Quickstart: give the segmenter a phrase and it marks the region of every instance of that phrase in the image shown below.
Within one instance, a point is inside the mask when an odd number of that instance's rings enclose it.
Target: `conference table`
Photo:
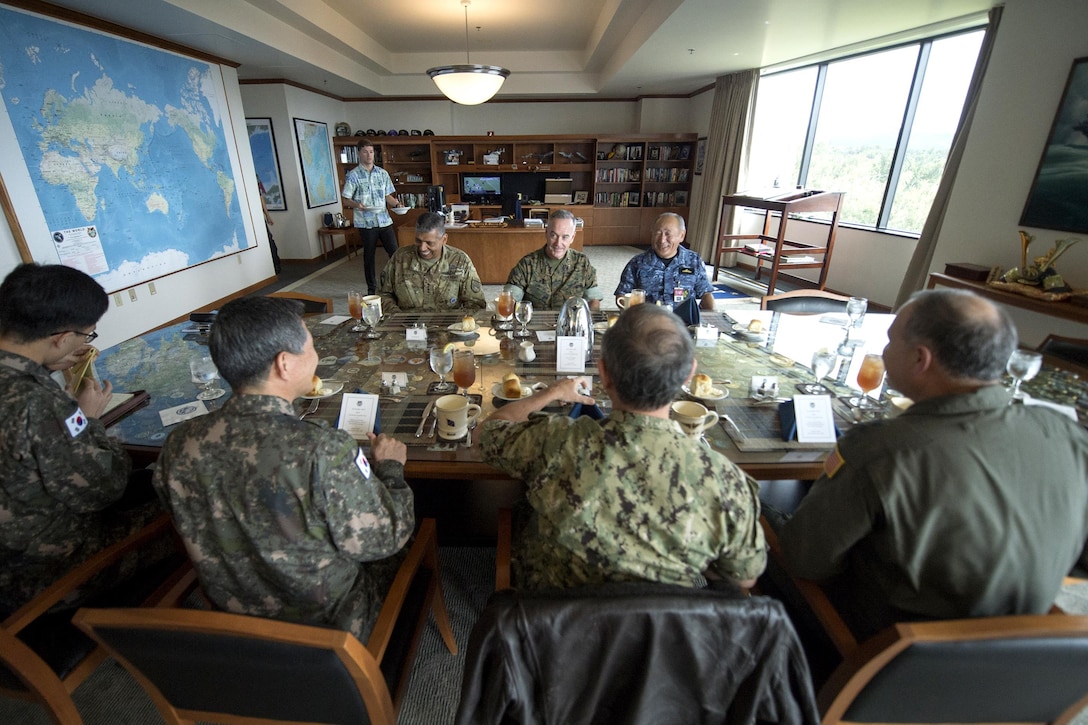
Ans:
[[[480,329],[470,339],[454,333],[462,321],[462,312],[402,313],[385,316],[375,328],[381,337],[371,340],[351,330],[356,321],[341,315],[321,314],[306,317],[320,361],[316,372],[335,393],[319,401],[317,410],[306,417],[337,426],[344,392],[377,394],[380,430],[408,444],[407,478],[419,479],[474,480],[507,478],[482,460],[470,437],[453,443],[431,435],[415,436],[428,402],[439,397],[432,389],[439,377],[430,370],[428,348],[448,343],[476,352],[476,380],[467,392],[482,407],[481,421],[502,404],[501,380],[513,370],[527,386],[545,386],[568,374],[556,372],[555,312],[537,312],[528,325],[537,357],[531,362],[520,361],[512,351],[520,339],[501,344],[508,333],[495,330],[492,311],[482,310],[474,313]],[[720,334],[695,341],[698,371],[708,374],[725,397],[699,400],[722,418],[704,433],[703,443],[726,456],[757,480],[817,478],[833,444],[782,441],[778,403],[795,395],[797,385],[814,381],[808,362],[814,349],[824,347],[843,352],[837,370],[824,383],[834,394],[832,406],[839,431],[871,416],[850,403],[860,392],[854,381],[864,351],[881,352],[892,315],[867,314],[858,329],[850,330],[851,348],[839,348],[845,337],[846,315],[837,314],[802,316],[754,311],[704,314],[702,323]],[[126,417],[109,430],[142,462],[154,459],[166,436],[177,426],[169,415],[181,410],[191,414],[220,407],[229,396],[201,403],[195,400],[198,388],[192,381],[187,362],[192,353],[206,352],[207,334],[183,323],[142,335],[101,352],[98,364],[99,376],[113,381],[116,390],[148,390],[152,404]],[[1074,404],[1085,421],[1088,390],[1078,377],[1050,367],[1024,386],[1027,393]],[[611,403],[600,386],[595,365],[606,325],[605,313],[596,312],[594,349],[584,372],[593,379],[593,393],[606,415]],[[752,379],[775,378],[778,389],[757,398],[752,396]],[[404,386],[394,390],[382,384],[382,374],[401,373]],[[426,341],[408,341],[407,328],[425,328]],[[760,318],[764,331],[757,336],[745,332],[749,320]],[[312,402],[302,398],[294,403],[300,415]],[[558,413],[570,412],[568,406],[552,409]]]

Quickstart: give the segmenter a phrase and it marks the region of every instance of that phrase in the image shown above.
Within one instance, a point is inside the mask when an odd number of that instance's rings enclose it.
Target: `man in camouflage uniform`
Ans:
[[[416,220],[414,247],[401,247],[392,257],[381,274],[380,290],[383,313],[402,311],[443,311],[455,309],[477,310],[486,307],[480,279],[469,256],[461,250],[447,246],[444,215],[427,211]]]
[[[317,359],[311,335],[301,319],[302,305],[295,300],[261,297],[235,300],[221,308],[209,339],[210,352],[223,378],[230,383],[235,394],[219,411],[185,422],[166,439],[154,482],[170,511],[209,598],[227,611],[345,629],[365,643],[399,562],[394,555],[406,545],[414,528],[413,496],[403,477],[406,446],[392,438],[371,435],[373,466],[348,432],[328,429],[324,421],[298,420],[290,402],[310,390]]]
[[[0,610],[12,611],[87,558],[141,528],[162,511],[144,477],[142,502],[135,482],[123,503],[132,463],[120,444],[108,436],[99,418],[111,398],[111,385],[87,377],[74,398],[50,377],[50,369],[62,369],[97,336],[95,326],[108,307],[108,297],[98,283],[80,271],[60,265],[25,264],[12,271],[0,286]],[[95,582],[102,587],[131,572],[118,570],[114,579]]]
[[[686,227],[683,217],[675,213],[667,212],[660,215],[655,224],[652,240],[651,249],[632,258],[622,272],[615,293],[618,299],[633,289],[645,289],[646,302],[653,304],[659,302],[673,308],[691,298],[699,299],[699,307],[704,310],[714,311],[713,287],[708,279],[703,261],[696,252],[681,245],[686,236]]]
[[[556,402],[594,402],[579,391],[585,379],[567,379],[522,400],[509,403],[491,415],[478,432],[483,460],[526,483],[530,515],[515,540],[514,573],[519,588],[571,587],[600,582],[645,580],[696,587],[705,586],[707,577],[723,577],[749,588],[766,565],[765,544],[759,524],[758,486],[725,457],[683,434],[678,424],[669,419],[669,407],[695,369],[693,342],[676,315],[652,305],[641,305],[626,311],[604,336],[599,367],[601,384],[613,403],[612,415],[602,421],[536,412]]]
[[[559,310],[567,298],[574,296],[586,299],[591,310],[598,310],[603,295],[597,285],[597,272],[584,254],[570,248],[575,238],[576,230],[575,219],[572,213],[563,209],[552,211],[546,229],[546,244],[541,248],[523,257],[510,272],[506,285],[517,301],[528,299],[537,310]]]

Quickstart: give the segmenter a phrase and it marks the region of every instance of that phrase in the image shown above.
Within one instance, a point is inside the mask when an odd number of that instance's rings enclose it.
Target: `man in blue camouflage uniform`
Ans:
[[[479,428],[482,459],[526,483],[530,515],[515,540],[514,573],[519,588],[563,588],[611,581],[651,581],[696,587],[705,586],[707,577],[729,579],[749,588],[766,565],[765,544],[759,522],[758,486],[725,457],[685,435],[669,415],[670,405],[695,370],[693,342],[676,315],[651,305],[639,305],[624,313],[604,335],[599,369],[601,384],[613,403],[612,415],[602,421],[536,412],[558,402],[594,402],[579,392],[586,380],[568,378],[532,396],[501,407]]]
[[[221,308],[209,339],[210,352],[223,378],[230,383],[235,394],[219,411],[185,422],[165,440],[154,482],[170,511],[209,598],[222,610],[349,630],[365,643],[399,563],[397,554],[409,540],[414,527],[413,496],[402,475],[407,447],[392,438],[371,435],[373,464],[346,431],[329,429],[324,421],[298,420],[290,402],[310,390],[317,359],[312,337],[301,319],[302,305],[294,300],[260,297],[235,300]]]
[[[699,300],[699,307],[704,310],[714,311],[713,288],[706,274],[704,263],[697,253],[681,245],[686,235],[686,227],[683,217],[670,212],[659,215],[655,224],[651,248],[631,259],[622,272],[615,294],[619,298],[635,289],[645,289],[647,303],[654,304],[658,302],[671,308],[693,297]]]
[[[356,145],[359,164],[347,174],[342,191],[343,207],[353,209],[353,224],[360,234],[363,251],[364,272],[368,294],[376,294],[377,281],[375,257],[377,242],[381,242],[390,258],[397,251],[398,245],[392,220],[386,208],[387,204],[395,208],[403,206],[395,195],[395,188],[387,171],[375,165],[375,151],[372,140],[365,138]],[[366,211],[369,209],[381,208],[379,211]]]
[[[417,220],[415,230],[415,245],[398,249],[382,272],[380,290],[383,314],[401,311],[444,311],[456,309],[475,310],[486,307],[480,279],[469,256],[461,250],[447,246],[444,215],[426,211]]]
[[[108,297],[99,284],[83,272],[60,265],[25,264],[12,271],[0,286],[0,610],[11,612],[87,558],[143,527],[162,511],[144,478],[143,498],[133,489],[122,505],[132,464],[120,443],[108,437],[99,418],[111,398],[111,385],[87,377],[74,398],[50,377],[50,369],[62,369],[97,336],[95,326],[108,307]],[[132,572],[125,568],[95,583],[103,588]]]
[[[884,356],[890,384],[915,402],[899,417],[855,426],[840,439],[819,478],[779,533],[790,574],[827,581],[829,594],[860,641],[897,620],[945,619],[1047,612],[1072,566],[1088,564],[1088,435],[1079,424],[1054,411],[1031,405],[1011,405],[1001,379],[1007,359],[1017,346],[1016,329],[1005,311],[969,291],[935,290],[919,293],[901,309],[889,330]]]
[[[546,242],[543,247],[523,257],[509,273],[506,286],[513,294],[516,301],[529,300],[537,310],[558,310],[570,296],[586,298],[591,310],[598,310],[603,295],[597,284],[597,273],[585,254],[569,248],[575,239],[576,229],[575,219],[572,213],[563,209],[552,211],[546,226]]]

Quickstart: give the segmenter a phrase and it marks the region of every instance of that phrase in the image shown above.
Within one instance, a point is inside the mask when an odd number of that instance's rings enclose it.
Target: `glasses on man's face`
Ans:
[[[60,335],[69,333],[85,336],[85,343],[89,344],[99,336],[97,332],[93,331],[90,333],[83,333],[82,331],[68,330],[61,330],[50,334],[53,335]]]

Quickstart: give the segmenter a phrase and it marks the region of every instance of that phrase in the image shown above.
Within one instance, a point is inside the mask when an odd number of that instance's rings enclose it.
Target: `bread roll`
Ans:
[[[752,319],[748,325],[748,331],[754,333],[758,333],[762,332],[763,326],[762,321],[758,319]]]
[[[692,394],[697,397],[708,397],[713,395],[712,379],[707,375],[699,373],[693,376],[690,389]]]
[[[312,379],[312,388],[309,394],[314,396],[321,395],[323,391],[323,383],[322,379],[318,376],[314,375]]]
[[[520,378],[515,373],[511,372],[504,376],[502,384],[503,395],[508,398],[520,398],[522,395],[522,391]]]
[[[463,332],[469,332],[475,330],[476,326],[476,321],[474,317],[470,315],[464,316],[462,321],[461,328]]]

